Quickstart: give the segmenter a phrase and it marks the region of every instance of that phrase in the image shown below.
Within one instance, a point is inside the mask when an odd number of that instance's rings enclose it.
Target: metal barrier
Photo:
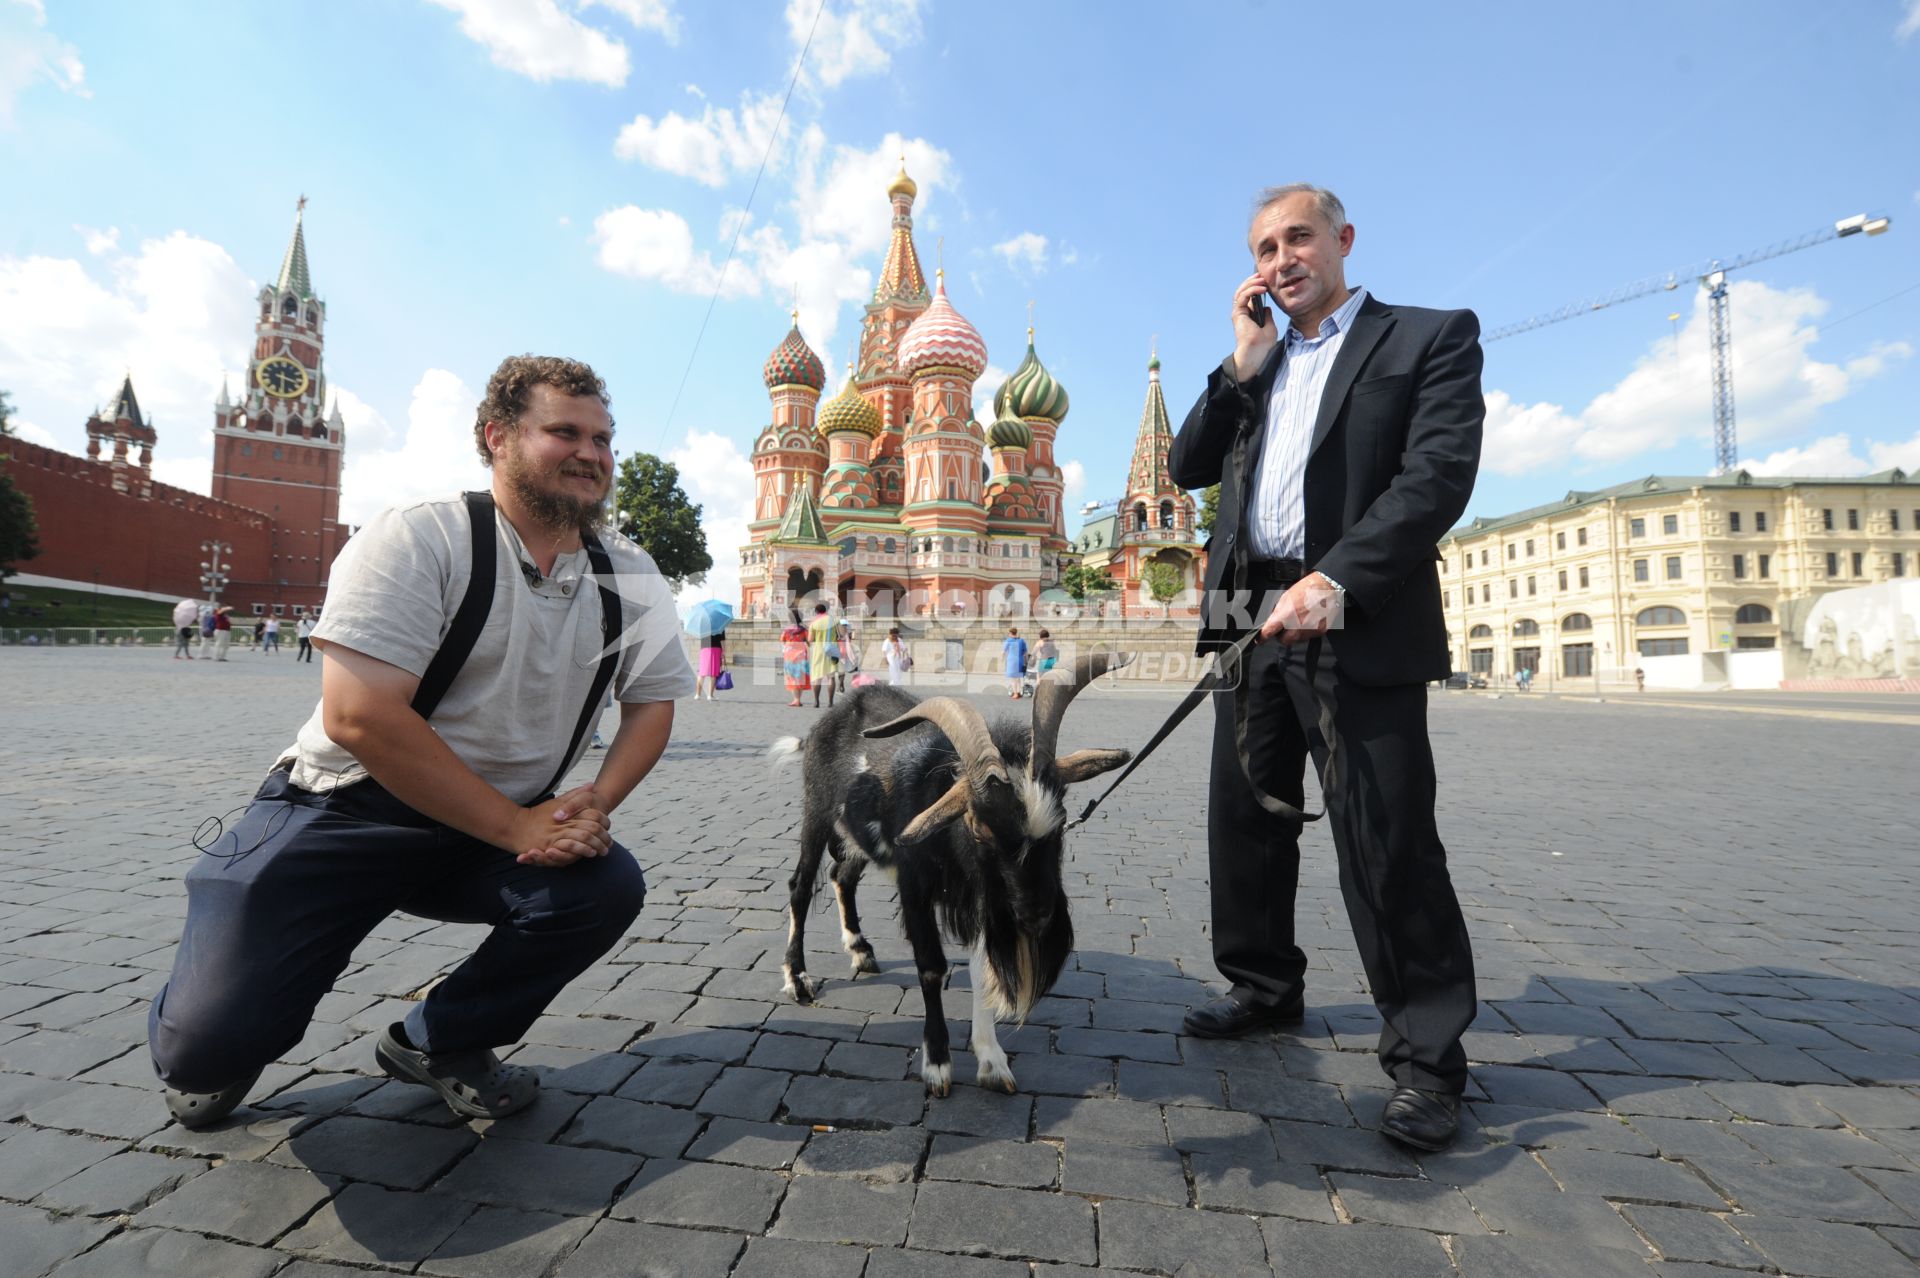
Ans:
[[[160,646],[170,647],[175,641],[177,632],[169,627],[117,627],[96,626],[92,627],[0,627],[0,646],[58,647],[77,646],[147,647]]]

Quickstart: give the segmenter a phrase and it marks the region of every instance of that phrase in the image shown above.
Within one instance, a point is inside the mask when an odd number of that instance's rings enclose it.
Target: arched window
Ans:
[[[298,312],[298,301],[296,297],[288,295],[283,302],[282,309],[283,314],[288,317],[296,317]]]
[[[866,548],[869,553],[877,553],[879,549],[879,544],[877,536],[869,535],[866,542]]]
[[[1564,618],[1561,624],[1561,632],[1589,631],[1593,628],[1590,616],[1583,613],[1573,613]]]
[[[896,552],[896,540],[892,537],[888,537],[883,543],[885,553],[892,554]]]
[[[1686,616],[1682,610],[1668,606],[1654,606],[1642,610],[1636,617],[1636,624],[1642,626],[1676,626],[1686,624]]]
[[[1537,636],[1540,632],[1538,623],[1531,619],[1523,619],[1515,621],[1513,628],[1513,634],[1517,637],[1526,637]]]
[[[1149,527],[1146,505],[1142,502],[1136,504],[1133,509],[1135,530],[1144,531]]]
[[[1772,623],[1773,615],[1769,608],[1761,604],[1748,604],[1740,607],[1737,611],[1734,619],[1736,624],[1743,625]]]
[[[1160,504],[1159,512],[1160,522],[1159,526],[1164,529],[1174,528],[1174,505],[1171,500],[1163,500]]]
[[[951,553],[953,550],[953,538],[944,536],[941,540],[941,549],[945,552]]]
[[[1492,628],[1485,624],[1477,624],[1472,627],[1469,633],[1469,637],[1475,639],[1485,639],[1492,638],[1493,634]]]

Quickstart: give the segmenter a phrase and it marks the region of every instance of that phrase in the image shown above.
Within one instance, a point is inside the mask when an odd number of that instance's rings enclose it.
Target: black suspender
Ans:
[[[490,613],[496,586],[497,544],[493,499],[488,492],[466,492],[463,496],[471,527],[471,569],[469,583],[441,645],[430,662],[410,703],[423,718],[430,718],[470,656]],[[609,555],[596,536],[583,531],[583,541],[601,598],[603,654],[568,746],[553,777],[541,791],[542,798],[553,793],[568,770],[617,670],[624,620]]]

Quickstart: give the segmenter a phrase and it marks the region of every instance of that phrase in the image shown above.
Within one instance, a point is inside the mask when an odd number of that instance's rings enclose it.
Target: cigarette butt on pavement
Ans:
[[[816,1124],[811,1127],[812,1132],[823,1133],[833,1133],[837,1131],[837,1128],[831,1125],[821,1124]]]

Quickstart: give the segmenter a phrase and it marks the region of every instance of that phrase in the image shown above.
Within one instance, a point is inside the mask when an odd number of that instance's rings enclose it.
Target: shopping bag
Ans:
[[[733,690],[734,684],[730,672],[723,670],[716,676],[713,687],[715,691]]]

